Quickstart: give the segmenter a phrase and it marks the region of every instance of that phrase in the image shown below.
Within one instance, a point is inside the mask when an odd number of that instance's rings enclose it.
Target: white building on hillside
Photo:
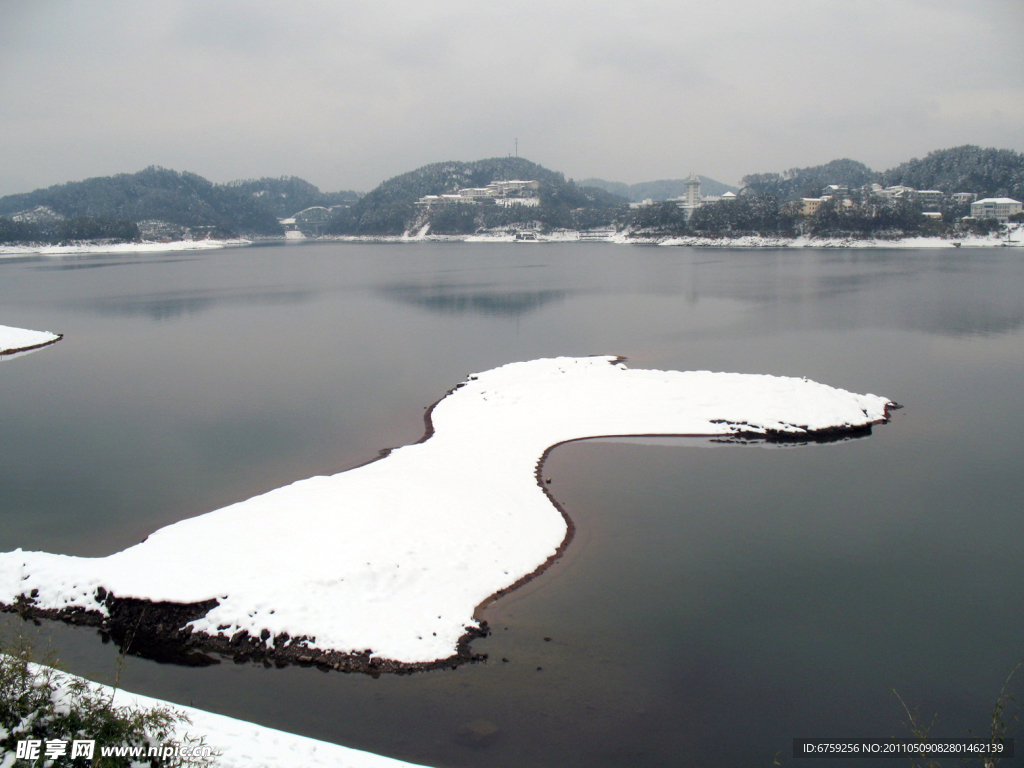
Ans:
[[[503,181],[492,181],[487,187],[491,195],[499,197],[516,196],[521,196],[528,192],[534,192],[539,191],[539,181],[535,180],[507,180]]]
[[[816,198],[801,198],[801,204],[800,213],[805,216],[814,216],[818,211],[824,201],[831,199],[827,196],[824,196]]]
[[[506,181],[494,181],[483,188],[460,188],[456,193],[423,196],[415,204],[427,208],[457,204],[494,203],[506,204],[539,205],[539,180],[508,180]]]
[[[944,201],[946,194],[939,190],[916,190],[913,197],[925,206],[931,208],[938,208]]]
[[[994,218],[1005,224],[1009,217],[1022,211],[1024,205],[1019,201],[1008,198],[985,198],[971,204],[971,215],[977,219]]]
[[[461,197],[474,198],[486,198],[492,196],[492,191],[485,187],[486,188],[463,188],[459,189],[458,193]]]
[[[880,188],[873,193],[889,200],[906,199],[911,197],[916,190],[912,188],[902,185],[895,185],[882,189]]]

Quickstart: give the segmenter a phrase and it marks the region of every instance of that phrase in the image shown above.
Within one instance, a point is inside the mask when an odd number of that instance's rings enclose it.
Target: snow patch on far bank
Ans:
[[[672,246],[737,248],[793,248],[930,249],[934,248],[1024,246],[1024,224],[1011,224],[1009,230],[1000,234],[966,236],[959,238],[928,237],[880,238],[826,238],[805,236],[793,237],[750,235],[727,237],[671,236],[624,230],[617,232],[609,230],[581,231],[564,229],[542,232],[532,229],[522,230],[532,236],[527,242],[601,242],[621,244],[646,244]],[[508,229],[497,229],[465,235],[444,235],[429,233],[429,224],[416,231],[400,236],[327,236],[318,239],[323,241],[401,243],[432,242],[506,243],[517,241],[516,232]]]
[[[751,247],[790,248],[862,248],[927,249],[963,247],[972,248],[981,247],[1024,246],[1024,225],[1012,225],[1007,233],[988,235],[971,235],[960,238],[926,237],[908,237],[891,239],[879,238],[828,238],[805,236],[790,238],[754,235],[716,238],[690,236],[674,237],[637,238],[622,234],[616,237],[615,242],[651,242],[666,246],[721,247],[740,248]]]
[[[0,257],[9,256],[47,255],[104,254],[155,253],[189,250],[203,250],[250,245],[252,241],[244,239],[227,239],[225,240],[199,240],[164,242],[116,243],[109,244],[91,243],[80,243],[64,245],[0,245]]]
[[[511,364],[469,377],[431,410],[434,434],[426,441],[396,449],[381,460],[328,477],[314,477],[158,530],[138,545],[104,558],[84,558],[18,550],[0,555],[0,603],[10,605],[23,598],[42,610],[81,608],[106,614],[103,589],[120,597],[189,604],[215,600],[218,605],[188,626],[207,634],[229,637],[244,630],[251,637],[308,636],[310,647],[358,654],[369,648],[376,657],[407,663],[431,662],[453,656],[466,629],[478,626],[473,612],[487,598],[528,576],[555,554],[567,534],[566,523],[536,480],[536,463],[551,445],[590,436],[650,434],[715,435],[779,432],[797,438],[819,430],[860,428],[886,420],[887,398],[855,394],[804,379],[727,373],[632,370],[610,357],[544,359]]]
[[[564,229],[542,232],[531,229],[522,230],[537,238],[527,242],[604,242],[622,244],[650,244],[674,246],[741,248],[930,248],[1024,246],[1024,224],[1011,224],[1009,230],[1000,234],[966,236],[958,239],[938,237],[874,238],[825,238],[802,236],[794,238],[754,235],[715,238],[694,236],[676,237],[641,232],[601,230],[581,231]],[[186,250],[201,250],[252,245],[250,239],[210,240],[108,244],[83,243],[68,245],[0,245],[0,258],[9,256],[139,253],[155,253]],[[505,229],[458,235],[433,234],[427,223],[414,232],[388,236],[328,235],[309,239],[300,232],[287,232],[283,238],[264,238],[263,242],[306,240],[314,242],[396,243],[444,242],[504,243],[517,241],[515,231]]]
[[[0,354],[5,356],[27,351],[56,342],[62,337],[58,334],[47,332],[30,330],[0,325]]]

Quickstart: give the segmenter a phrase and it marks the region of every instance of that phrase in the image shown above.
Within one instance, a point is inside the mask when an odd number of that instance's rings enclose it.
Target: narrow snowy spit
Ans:
[[[217,638],[247,649],[299,647],[299,662],[333,665],[329,652],[416,666],[455,657],[462,641],[480,628],[474,610],[488,598],[517,584],[555,557],[569,529],[538,476],[538,463],[549,447],[584,437],[629,435],[749,435],[796,439],[864,432],[886,419],[891,402],[882,396],[856,394],[803,379],[747,374],[629,369],[616,357],[545,359],[512,364],[471,376],[431,408],[426,439],[392,451],[380,460],[331,476],[310,478],[227,507],[159,529],[138,545],[104,558],[83,558],[19,550],[0,554],[0,603],[22,610],[112,622],[140,600],[152,610],[133,614],[139,624],[161,623],[186,645]],[[160,611],[161,604],[188,604],[189,612]]]
[[[55,343],[61,339],[62,335],[49,332],[36,331],[0,325],[0,356],[5,356],[28,352]]]
[[[30,256],[39,255],[53,256],[91,254],[148,254],[190,250],[207,250],[251,245],[252,241],[241,238],[220,240],[191,240],[164,242],[99,243],[87,241],[61,245],[40,244],[28,245],[0,245],[0,257]]]
[[[189,722],[178,724],[173,735],[175,743],[169,746],[195,744],[200,737],[213,751],[213,765],[223,768],[378,768],[416,768],[414,764],[285,732],[248,722],[86,681],[89,688],[110,700],[114,708],[146,709],[169,709],[186,716]],[[56,685],[56,701],[69,697],[69,683],[79,679],[69,674],[31,665],[34,675],[49,675]],[[0,747],[0,768],[15,765],[15,754]],[[96,742],[96,758],[100,755],[99,749],[107,744]]]

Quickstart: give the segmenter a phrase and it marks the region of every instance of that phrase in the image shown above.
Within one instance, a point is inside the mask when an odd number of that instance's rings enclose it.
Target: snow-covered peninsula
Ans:
[[[62,335],[49,332],[30,330],[0,325],[0,356],[12,355],[31,351],[55,343],[61,339]]]
[[[292,651],[292,660],[340,667],[338,654],[402,665],[424,665],[452,658],[465,638],[479,626],[476,608],[490,597],[517,584],[554,558],[567,536],[568,524],[538,479],[538,462],[554,444],[592,436],[676,434],[800,439],[865,432],[886,419],[891,402],[882,396],[856,394],[804,379],[729,373],[634,370],[612,357],[546,359],[515,363],[470,376],[431,409],[428,435],[421,441],[392,451],[382,459],[333,476],[314,477],[158,530],[138,545],[101,559],[17,550],[0,555],[0,603],[50,615],[78,614],[100,623],[114,621],[136,602],[185,604],[187,610],[168,614],[170,641],[202,647],[205,640],[218,639],[255,652]]]

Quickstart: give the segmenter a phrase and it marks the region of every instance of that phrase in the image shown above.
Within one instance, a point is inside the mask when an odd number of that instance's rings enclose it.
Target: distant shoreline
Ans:
[[[720,238],[691,236],[648,235],[620,232],[597,237],[593,232],[570,230],[556,230],[546,234],[536,233],[536,240],[517,241],[514,234],[504,233],[499,234],[485,233],[466,235],[448,235],[425,234],[393,236],[359,236],[343,235],[287,240],[292,244],[333,242],[376,243],[466,242],[473,243],[518,243],[524,245],[539,243],[571,243],[575,242],[725,248],[938,248],[1024,246],[1024,225],[1017,224],[1011,229],[1009,235],[969,236],[959,239],[936,237],[870,238],[800,236],[795,238],[754,235]]]
[[[569,230],[556,230],[549,233],[536,233],[536,240],[517,241],[514,233],[487,233],[464,235],[441,235],[422,233],[411,235],[350,236],[346,235],[300,238],[266,237],[251,239],[237,239],[103,244],[97,243],[81,243],[66,245],[0,245],[0,258],[7,257],[44,255],[51,256],[98,254],[160,253],[240,247],[271,243],[295,245],[325,243],[385,243],[394,244],[435,242],[514,243],[529,245],[540,243],[598,243],[717,248],[796,248],[907,249],[1024,247],[1024,225],[1018,224],[1002,235],[966,236],[960,239],[937,237],[870,238],[798,236],[794,238],[754,235],[720,238],[692,236],[648,235],[621,232],[607,234]]]

